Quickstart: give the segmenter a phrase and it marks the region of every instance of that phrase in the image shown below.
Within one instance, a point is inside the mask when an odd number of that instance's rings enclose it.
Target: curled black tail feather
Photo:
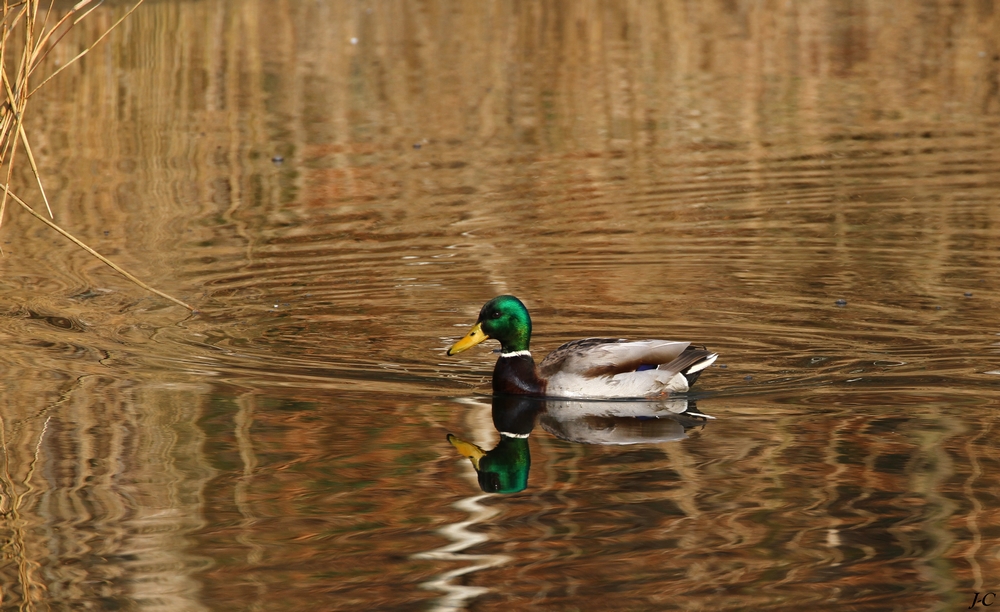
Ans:
[[[703,348],[688,347],[676,358],[667,364],[659,366],[659,369],[678,372],[684,375],[688,382],[688,386],[692,386],[700,376],[703,370],[714,362],[719,355]]]

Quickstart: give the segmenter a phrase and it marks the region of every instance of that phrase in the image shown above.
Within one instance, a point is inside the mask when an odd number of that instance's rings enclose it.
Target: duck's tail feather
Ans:
[[[702,371],[713,363],[719,355],[703,348],[689,347],[679,356],[670,362],[666,364],[659,366],[658,369],[683,374],[687,380],[689,386],[693,385],[700,375]]]

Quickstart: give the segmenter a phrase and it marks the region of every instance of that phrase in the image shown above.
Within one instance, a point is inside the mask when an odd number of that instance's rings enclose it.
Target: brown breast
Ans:
[[[494,394],[529,395],[542,396],[545,391],[545,381],[539,377],[533,358],[526,355],[525,356],[502,357],[497,360],[494,370],[492,384]]]

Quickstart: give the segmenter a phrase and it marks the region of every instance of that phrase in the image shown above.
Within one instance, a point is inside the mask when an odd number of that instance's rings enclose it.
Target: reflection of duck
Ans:
[[[464,456],[470,459],[477,473],[480,486],[484,492],[513,493],[525,490],[530,466],[530,455],[528,445],[528,437],[534,426],[537,415],[544,407],[544,402],[540,399],[522,396],[494,396],[492,411],[494,425],[500,434],[500,441],[493,450],[486,451],[449,433],[448,441]]]
[[[715,361],[717,354],[690,346],[689,342],[675,342],[660,340],[629,341],[609,338],[591,338],[569,342],[557,348],[537,366],[529,351],[531,321],[525,305],[514,296],[505,295],[493,299],[485,304],[475,325],[468,334],[448,349],[448,354],[453,355],[491,338],[501,342],[501,354],[495,365],[492,384],[494,393],[557,397],[588,398],[632,398],[656,396],[687,391],[703,370]]]
[[[626,445],[644,443],[659,443],[686,439],[686,430],[705,423],[710,417],[697,413],[693,401],[682,399],[669,399],[665,401],[615,402],[548,400],[539,422],[542,428],[558,437],[572,442],[605,445]]]
[[[685,438],[687,429],[705,423],[710,417],[695,412],[687,400],[677,399],[655,402],[646,401],[630,402],[572,401],[534,398],[526,396],[493,396],[492,413],[494,426],[500,434],[500,442],[491,450],[485,451],[478,446],[448,433],[448,441],[464,456],[470,459],[477,473],[480,486],[484,492],[513,493],[526,489],[530,464],[528,438],[537,420],[545,430],[560,438],[573,442],[608,445],[669,442]]]

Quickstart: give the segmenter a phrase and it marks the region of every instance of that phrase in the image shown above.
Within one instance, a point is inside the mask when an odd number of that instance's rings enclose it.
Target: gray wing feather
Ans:
[[[647,340],[633,341],[609,338],[588,338],[567,343],[552,351],[539,365],[540,374],[547,378],[558,372],[571,373],[589,377],[605,376],[634,371],[641,365],[657,366],[668,363],[677,358],[689,346],[690,342],[676,342],[661,340]]]

